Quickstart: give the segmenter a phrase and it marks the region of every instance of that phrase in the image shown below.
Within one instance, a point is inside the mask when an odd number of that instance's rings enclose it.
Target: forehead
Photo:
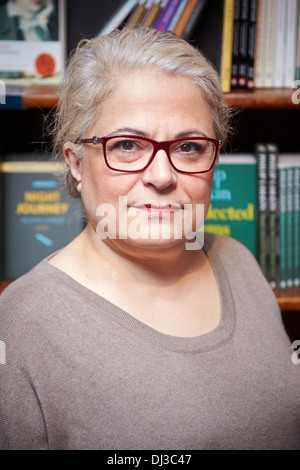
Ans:
[[[187,125],[195,125],[196,121],[207,126],[212,124],[212,112],[204,96],[202,89],[190,78],[176,74],[168,74],[164,72],[153,69],[141,69],[125,73],[116,80],[114,88],[102,104],[100,109],[101,119],[98,121],[107,124],[122,121],[128,125],[127,120],[136,124],[139,121],[147,125],[147,123],[161,125],[168,121],[170,125],[182,126],[182,120]]]

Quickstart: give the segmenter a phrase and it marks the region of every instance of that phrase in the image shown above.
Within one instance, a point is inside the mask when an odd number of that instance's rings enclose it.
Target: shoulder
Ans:
[[[56,272],[45,259],[30,271],[13,282],[3,291],[0,297],[0,330],[10,329],[20,333],[25,330],[33,332],[44,321],[45,317],[55,314],[58,310],[59,303],[66,290],[62,281],[56,277]]]
[[[11,283],[3,292],[0,297],[0,306],[4,305],[8,302],[18,305],[23,305],[25,300],[30,299],[31,305],[41,301],[46,297],[49,296],[51,290],[57,283],[53,273],[51,271],[51,265],[45,260],[37,265],[31,270]]]
[[[267,281],[262,272],[257,260],[247,247],[238,241],[230,237],[214,234],[206,234],[205,237],[204,248],[208,256],[212,262],[217,262],[221,264],[228,278],[232,281],[239,284],[245,283],[249,286],[253,286],[258,285],[262,288],[272,291]]]
[[[255,258],[248,248],[236,239],[229,237],[221,235],[215,234],[205,233],[204,240],[204,247],[208,254],[210,253],[217,254],[225,260],[231,261],[235,264],[242,256],[243,260],[246,257],[248,261],[252,263],[255,267],[259,267]]]

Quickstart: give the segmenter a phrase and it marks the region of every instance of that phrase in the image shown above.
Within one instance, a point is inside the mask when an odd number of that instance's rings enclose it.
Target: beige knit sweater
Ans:
[[[231,239],[206,234],[205,248],[216,274],[221,296],[222,318],[216,329],[200,337],[186,338],[168,336],[148,327],[108,301],[100,297],[45,261],[7,288],[0,297],[0,340],[5,344],[6,359],[0,366],[0,449],[7,449],[233,449],[300,449],[300,365],[293,364],[291,343],[284,330],[276,300],[252,256],[243,246]]]

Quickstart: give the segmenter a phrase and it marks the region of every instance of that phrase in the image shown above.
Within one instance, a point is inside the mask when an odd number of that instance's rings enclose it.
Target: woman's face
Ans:
[[[162,249],[185,243],[184,218],[189,212],[184,207],[192,208],[189,215],[194,231],[196,227],[196,207],[200,204],[204,205],[204,214],[206,215],[210,199],[213,176],[213,171],[195,175],[179,174],[170,164],[164,150],[159,150],[150,166],[141,173],[120,173],[109,169],[104,162],[101,144],[85,144],[85,157],[76,165],[71,166],[71,171],[78,181],[81,181],[80,190],[83,202],[90,222],[102,239],[104,230],[110,234],[104,241],[117,249],[157,248]],[[116,88],[101,107],[101,112],[98,119],[85,137],[97,136],[101,137],[122,134],[147,137],[159,141],[165,141],[188,136],[192,137],[201,136],[215,138],[211,111],[198,88],[189,79],[176,75],[168,75],[158,71],[138,70],[122,76]],[[107,215],[110,209],[116,218],[116,230]]]

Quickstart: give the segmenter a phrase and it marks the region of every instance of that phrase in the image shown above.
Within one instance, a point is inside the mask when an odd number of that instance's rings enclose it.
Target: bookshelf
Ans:
[[[251,92],[245,91],[234,91],[224,95],[229,106],[241,110],[241,113],[249,111],[272,110],[284,110],[300,111],[300,105],[293,104],[291,97],[293,90],[285,89],[259,89]],[[46,111],[56,106],[59,98],[59,88],[55,86],[32,86],[34,87],[25,88],[20,92],[22,105],[24,109]],[[279,305],[282,312],[300,312],[300,288],[293,288],[285,290],[275,290],[276,297]],[[3,280],[0,285],[0,293],[4,290],[11,281]]]
[[[265,88],[252,91],[235,90],[224,95],[228,105],[239,110],[236,120],[237,134],[231,139],[230,148],[235,151],[253,151],[252,143],[262,138],[269,140],[278,139],[283,150],[295,152],[299,150],[298,128],[300,104],[293,104],[292,97],[294,90],[283,88]],[[21,132],[21,142],[27,138],[27,132],[31,132],[31,138],[39,133],[41,126],[37,124],[42,120],[42,116],[50,112],[57,104],[59,97],[59,88],[55,86],[32,86],[20,90],[20,109],[2,109],[1,113],[6,113],[3,135],[7,132],[10,137],[14,136],[14,128],[18,128]],[[80,0],[72,0],[72,10],[68,7],[67,16],[67,49],[68,55],[81,38],[95,36],[100,29],[122,2],[118,0],[113,0],[109,2],[100,2],[96,0],[91,0],[90,13],[86,13],[86,8]],[[201,48],[217,67],[220,53],[220,37],[222,14],[222,0],[217,0],[213,2],[208,2],[201,26],[195,33],[192,41]],[[276,289],[275,293],[282,312],[291,312],[300,313],[300,287],[282,291]],[[0,283],[0,292],[11,282],[5,280]],[[92,12],[101,9],[101,18]],[[24,123],[24,128],[20,129],[20,123]]]

